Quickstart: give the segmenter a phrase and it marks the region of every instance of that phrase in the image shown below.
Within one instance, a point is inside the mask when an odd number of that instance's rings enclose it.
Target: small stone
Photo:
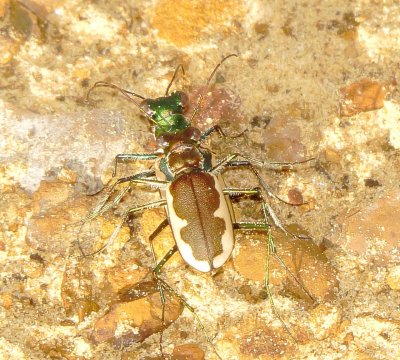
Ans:
[[[357,39],[359,22],[354,13],[350,11],[351,12],[345,12],[342,16],[342,20],[338,23],[337,30],[337,34],[345,39],[349,41],[353,41]]]
[[[97,217],[81,226],[80,222],[87,216],[90,209],[98,199],[84,195],[74,199],[74,188],[67,182],[58,180],[56,181],[42,181],[38,190],[34,193],[32,202],[33,214],[28,223],[26,238],[28,245],[32,248],[39,251],[65,256],[72,245],[78,252],[77,239],[79,239],[80,246],[85,254],[91,254],[106,244],[121,220],[114,217],[106,218],[107,214]],[[107,247],[109,249],[118,248],[129,239],[129,230],[126,226],[122,226],[116,237]]]
[[[205,352],[196,344],[182,344],[184,345],[175,346],[175,347],[172,354],[172,360],[204,360],[205,358]]]
[[[108,285],[104,286],[108,289],[112,291],[112,293],[116,294],[126,287],[136,284],[145,279],[145,278],[149,272],[149,269],[144,267],[140,267],[135,260],[128,260],[111,268],[107,269],[106,274]]]
[[[251,292],[251,286],[249,285],[243,285],[238,289],[238,293],[240,294],[247,295],[245,294],[250,294]]]
[[[82,314],[86,312],[81,310],[88,307],[85,303],[93,301],[93,291],[92,280],[93,274],[90,268],[83,263],[79,263],[74,266],[67,266],[67,267],[63,275],[61,286],[61,299],[67,316],[71,317],[79,314],[79,318],[82,319]]]
[[[368,79],[364,79],[340,89],[340,93],[341,97],[340,102],[340,115],[348,117],[363,112],[375,110],[382,108],[384,105],[384,100],[387,92],[385,86],[378,82]]]
[[[0,295],[1,306],[5,308],[6,310],[10,310],[12,308],[13,302],[13,297],[11,293],[4,293]]]
[[[91,69],[87,68],[75,68],[73,72],[73,76],[78,80],[76,81],[81,81],[83,80],[91,77]]]
[[[302,141],[302,129],[288,116],[281,116],[279,117],[273,117],[265,130],[260,132],[260,135],[263,139],[263,146],[267,154],[267,158],[276,161],[284,162],[301,161],[306,159],[306,148]],[[296,113],[295,117],[301,116],[301,109],[300,111],[297,105],[292,111]]]
[[[300,205],[304,203],[304,200],[302,194],[300,190],[296,188],[293,188],[288,191],[288,199],[291,204],[296,205]]]
[[[27,192],[24,191],[17,187],[10,187],[10,189],[2,192],[0,211],[0,231],[4,232],[9,231],[17,233],[24,224],[26,215],[31,209],[31,201]],[[1,239],[5,241],[3,246],[5,250],[7,245],[12,246],[12,243],[7,241],[7,236]]]
[[[351,327],[354,337],[354,344],[365,352],[369,349],[374,348],[373,358],[392,359],[399,359],[400,354],[400,350],[397,339],[399,339],[400,333],[400,321],[396,318],[394,318],[387,314],[387,318],[371,313],[366,312],[366,313],[353,318]],[[368,351],[370,355],[372,354]]]
[[[43,39],[45,38],[45,28],[44,24],[46,23],[48,14],[46,8],[38,2],[28,2],[29,6],[22,1],[11,1],[9,7],[9,21],[11,25],[15,31],[20,37],[27,41],[32,34],[38,38]]]
[[[386,281],[390,288],[394,290],[400,290],[400,264],[399,266],[395,266],[390,269],[389,272],[388,277],[387,275]]]
[[[85,300],[78,301],[77,306],[78,312],[77,310],[78,319],[79,317],[79,322],[81,322],[89,315],[94,312],[98,312],[100,310],[100,306],[95,302],[91,300],[83,299]]]
[[[351,345],[350,344],[354,342],[354,334],[352,332],[348,332],[343,339],[343,343],[347,346]]]
[[[73,192],[73,188],[67,184],[63,182],[59,181],[42,181],[38,190],[33,194],[33,198],[32,202],[33,210],[35,215],[40,215],[54,207],[60,204],[64,203],[72,196]]]
[[[365,179],[364,182],[365,186],[368,187],[374,188],[382,186],[382,185],[379,181],[374,179],[368,178],[369,179]]]
[[[0,19],[3,19],[6,14],[6,13],[8,6],[8,2],[10,1],[6,0],[0,0]]]
[[[327,148],[325,151],[325,157],[328,162],[331,162],[335,164],[339,164],[341,161],[341,157],[340,155],[337,151],[330,148]]]
[[[165,323],[162,322],[162,303],[156,286],[153,286],[155,293],[132,301],[115,303],[107,313],[95,322],[92,335],[92,339],[95,343],[108,342],[117,347],[128,346],[129,344],[142,341],[151,335],[164,329],[177,319],[183,310],[183,306],[176,298],[172,298],[166,294],[165,317]]]
[[[242,354],[249,355],[253,355],[257,356],[266,355],[273,357],[280,356],[289,352],[289,354],[294,345],[289,344],[288,335],[282,332],[276,331],[268,327],[261,326],[261,327],[250,333],[243,335],[241,339],[240,346],[240,350]]]
[[[266,23],[261,23],[259,22],[254,25],[254,29],[257,34],[263,35],[265,36],[269,34],[269,25]]]

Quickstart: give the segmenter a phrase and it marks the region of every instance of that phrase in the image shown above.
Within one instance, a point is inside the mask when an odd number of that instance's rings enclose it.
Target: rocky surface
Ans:
[[[221,359],[399,359],[400,332],[400,236],[398,228],[400,163],[399,26],[400,6],[394,1],[286,1],[278,2],[239,0],[185,1],[175,0],[91,2],[84,1],[0,0],[0,277],[0,357],[6,359],[162,359],[161,351],[169,359]],[[264,285],[267,236],[263,233],[238,231],[232,259],[216,274],[200,274],[189,268],[177,254],[163,267],[161,277],[174,291],[164,289],[165,308],[151,270],[154,265],[148,238],[165,217],[164,209],[152,209],[123,220],[125,210],[160,198],[157,192],[143,185],[129,189],[121,184],[112,195],[109,210],[81,226],[84,219],[108,192],[115,154],[155,151],[156,147],[148,122],[133,105],[111,89],[98,89],[86,100],[87,89],[98,80],[107,80],[151,99],[163,95],[179,63],[186,71],[179,73],[172,87],[189,93],[189,117],[210,74],[222,57],[234,53],[240,56],[228,60],[216,73],[194,124],[204,130],[218,123],[231,138],[213,138],[212,147],[219,158],[235,151],[264,163],[259,172],[274,194],[284,200],[268,199],[281,222],[296,234],[307,234],[309,239],[288,238],[273,228],[277,253],[302,286],[271,256],[270,280],[274,312]],[[257,200],[248,198],[233,203],[237,221],[260,221],[262,208]],[[260,185],[250,171],[229,169],[223,176],[227,186],[248,188]],[[164,229],[153,243],[158,261],[174,245],[170,229]],[[120,165],[117,177],[147,170],[152,164],[140,162]],[[267,162],[305,162],[279,172]]]

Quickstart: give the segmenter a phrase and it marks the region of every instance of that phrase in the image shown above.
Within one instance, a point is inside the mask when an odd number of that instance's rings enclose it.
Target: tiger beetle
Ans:
[[[179,70],[184,70],[181,65],[177,67],[164,95],[155,99],[149,99],[110,83],[102,81],[95,83],[88,92],[87,100],[93,90],[100,87],[106,87],[115,89],[136,106],[152,124],[158,152],[143,154],[117,154],[112,177],[116,176],[118,163],[129,161],[137,161],[150,160],[155,161],[155,169],[120,178],[114,182],[105,196],[83,221],[82,225],[117,205],[133,184],[145,184],[159,189],[162,199],[126,210],[122,220],[105,245],[91,254],[85,253],[78,237],[78,245],[83,256],[90,256],[103,250],[115,237],[129,215],[148,208],[165,207],[167,217],[157,228],[149,238],[154,265],[152,272],[157,282],[163,308],[162,318],[164,323],[165,296],[164,291],[171,293],[194,315],[208,342],[212,347],[217,356],[221,359],[193,307],[160,277],[161,268],[177,251],[189,266],[200,272],[209,273],[221,268],[231,256],[234,246],[234,230],[262,231],[267,233],[267,253],[264,283],[272,310],[292,339],[296,339],[281,318],[274,304],[269,283],[269,258],[272,254],[296,282],[314,300],[312,296],[285,264],[277,252],[272,235],[269,217],[273,220],[274,224],[286,234],[296,237],[284,228],[267,200],[269,197],[283,201],[273,193],[257,171],[256,166],[262,166],[272,169],[291,168],[294,164],[303,163],[310,160],[288,163],[273,162],[267,163],[249,158],[239,153],[233,153],[218,161],[206,142],[213,133],[226,136],[218,124],[203,132],[191,125],[201,108],[203,99],[209,88],[211,80],[222,63],[237,54],[232,54],[223,58],[214,69],[207,80],[205,91],[200,95],[190,119],[184,115],[188,104],[188,96],[180,91],[169,92]],[[243,196],[253,196],[261,202],[262,221],[246,222],[236,222],[230,199]],[[247,168],[254,174],[260,184],[257,188],[225,188],[221,176],[225,168]],[[158,261],[154,250],[153,241],[162,230],[170,224],[176,244]],[[129,183],[127,187],[111,200],[115,187],[123,183]],[[161,331],[160,348],[163,357],[162,338]]]

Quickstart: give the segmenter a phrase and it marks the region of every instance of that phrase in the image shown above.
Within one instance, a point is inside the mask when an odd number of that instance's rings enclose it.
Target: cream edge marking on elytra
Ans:
[[[224,220],[225,226],[225,231],[221,237],[222,247],[222,253],[216,256],[213,260],[213,264],[214,268],[218,268],[222,266],[230,257],[232,253],[234,245],[234,236],[233,231],[232,220],[228,205],[220,183],[217,177],[211,174],[214,180],[215,184],[215,188],[218,192],[220,197],[220,205],[218,209],[214,212],[213,216],[218,217]]]
[[[181,238],[181,230],[188,224],[187,220],[180,218],[176,213],[173,207],[173,197],[169,189],[169,188],[172,183],[167,186],[166,192],[167,210],[171,222],[171,226],[177,246],[181,255],[186,262],[196,269],[202,272],[207,272],[212,271],[208,261],[202,260],[197,260],[193,255],[193,251],[190,245],[189,245]],[[219,268],[229,259],[233,250],[234,242],[232,222],[228,206],[220,184],[216,176],[210,174],[214,180],[214,185],[220,196],[220,207],[214,212],[213,216],[224,220],[225,226],[225,231],[222,235],[221,239],[222,245],[222,253],[213,259],[213,264],[214,268]]]

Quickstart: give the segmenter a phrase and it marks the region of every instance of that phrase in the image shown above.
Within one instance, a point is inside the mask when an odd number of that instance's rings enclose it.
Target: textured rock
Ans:
[[[106,342],[111,342],[115,347],[127,346],[135,342],[140,342],[151,335],[164,329],[177,319],[182,311],[182,305],[174,298],[166,295],[165,317],[164,324],[162,320],[162,306],[160,296],[158,292],[157,287],[153,284],[152,294],[127,302],[119,302],[112,305],[109,311],[95,322],[93,332],[91,337],[95,343]]]
[[[295,345],[287,333],[283,328],[277,328],[269,326],[253,316],[249,315],[247,318],[228,328],[223,337],[217,344],[217,350],[223,349],[228,358],[237,358],[245,360],[257,359],[264,360],[285,357],[285,358],[293,356],[295,349]]]
[[[295,239],[276,234],[275,239],[278,254],[286,265],[312,295],[319,300],[330,299],[334,299],[334,291],[337,286],[336,272],[324,254],[322,249],[310,240]],[[235,269],[243,276],[251,280],[260,281],[264,281],[265,271],[265,263],[267,254],[265,237],[255,242],[250,238],[246,238],[241,240],[239,253],[234,260]],[[304,291],[282,267],[275,257],[271,256],[270,269],[270,284],[275,285],[284,283],[286,290],[307,301],[312,301]]]
[[[377,243],[379,249],[383,255],[387,256],[399,249],[399,244],[400,232],[397,224],[400,207],[400,193],[397,191],[392,191],[385,196],[372,202],[361,208],[351,210],[344,214],[338,224],[337,231],[334,233],[336,242],[347,249],[355,251],[360,254],[367,254],[374,243]],[[376,255],[373,252],[369,255]]]
[[[400,290],[400,266],[395,266],[389,269],[389,273],[386,279],[386,281],[390,288],[394,290]]]
[[[178,46],[186,46],[198,42],[206,31],[210,31],[228,32],[232,31],[228,25],[234,18],[238,18],[242,15],[241,2],[236,0],[229,0],[222,2],[215,0],[209,1],[205,3],[197,0],[189,2],[182,0],[159,0],[154,10],[153,25],[158,31],[160,37]],[[175,30],[180,29],[180,31]]]

